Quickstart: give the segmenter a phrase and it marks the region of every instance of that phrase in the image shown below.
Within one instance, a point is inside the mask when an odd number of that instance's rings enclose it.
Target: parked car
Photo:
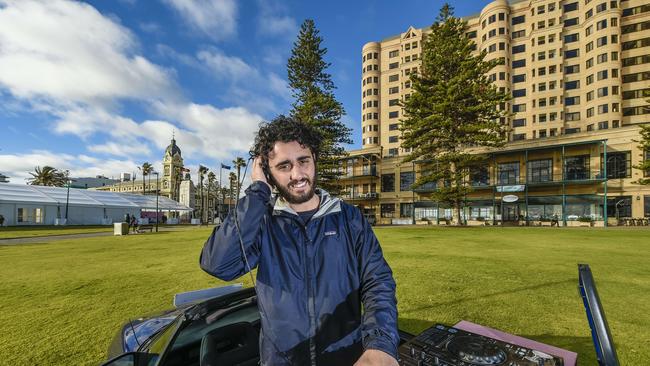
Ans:
[[[174,304],[177,308],[126,322],[110,344],[108,352],[108,360],[102,366],[208,366],[257,365],[259,360],[259,346],[260,318],[254,288],[244,288],[239,284],[175,295]],[[407,342],[413,335],[400,331],[401,342]]]

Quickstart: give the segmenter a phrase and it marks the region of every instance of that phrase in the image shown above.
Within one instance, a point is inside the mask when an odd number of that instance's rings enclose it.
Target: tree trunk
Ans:
[[[461,209],[460,200],[456,200],[455,202],[455,206],[457,217],[457,225],[455,226],[462,226],[463,224],[463,222],[461,218]]]

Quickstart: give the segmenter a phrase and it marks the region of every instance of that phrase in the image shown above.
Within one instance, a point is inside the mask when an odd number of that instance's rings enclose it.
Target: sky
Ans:
[[[0,173],[9,177],[10,183],[24,184],[35,167],[49,165],[61,170],[69,170],[72,177],[117,176],[122,172],[137,172],[137,167],[148,161],[160,172],[163,152],[174,135],[185,162],[194,177],[199,163],[217,171],[221,163],[229,165],[236,156],[246,157],[259,123],[289,112],[293,99],[287,85],[286,63],[302,22],[313,18],[327,49],[325,60],[331,64],[328,70],[337,88],[335,95],[345,108],[344,123],[352,129],[353,144],[348,149],[360,149],[361,133],[361,50],[364,44],[399,34],[411,27],[430,27],[444,1],[414,0],[403,2],[384,0],[353,1],[263,0],[106,0],[89,1],[49,0],[0,0]],[[459,17],[477,14],[490,0],[450,2]]]

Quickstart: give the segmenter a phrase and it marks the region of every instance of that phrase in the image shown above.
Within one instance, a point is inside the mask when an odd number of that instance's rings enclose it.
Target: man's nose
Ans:
[[[305,171],[305,169],[299,164],[294,164],[291,170],[291,180],[299,180],[305,177],[306,176]]]

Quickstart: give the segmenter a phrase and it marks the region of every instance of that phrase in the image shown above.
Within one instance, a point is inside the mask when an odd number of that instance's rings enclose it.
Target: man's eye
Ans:
[[[278,170],[284,171],[282,170],[287,170],[289,166],[287,165],[280,165],[279,167],[278,165]]]

